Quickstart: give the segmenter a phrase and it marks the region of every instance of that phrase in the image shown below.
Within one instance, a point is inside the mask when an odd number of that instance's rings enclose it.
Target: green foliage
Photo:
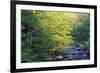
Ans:
[[[83,42],[88,40],[90,35],[89,36],[90,32],[90,28],[89,30],[90,26],[90,22],[89,18],[90,20],[89,14],[80,14],[79,20],[78,24],[79,23],[73,30],[72,35],[74,36],[76,41]],[[84,39],[84,40],[83,41],[83,39]]]
[[[66,16],[64,12],[48,12],[44,11],[46,12],[42,11],[37,11],[37,15],[38,19],[37,22],[38,20],[38,25],[40,26],[42,30],[41,30],[43,33],[39,35],[44,35],[39,39],[39,43],[41,39],[44,44],[45,46],[45,44],[47,45],[43,48],[46,48],[52,50],[53,49],[58,50],[62,49],[66,46],[68,46],[73,43],[73,37],[70,36],[70,32],[72,29],[69,23],[69,17],[68,19],[67,14],[66,12]],[[40,31],[40,28],[39,29]],[[66,42],[67,41],[69,42]]]
[[[31,62],[36,62],[48,60],[52,60],[52,55],[50,53],[54,51],[61,51],[66,47],[70,46],[72,44],[77,41],[84,41],[86,42],[89,38],[89,15],[84,13],[80,14],[80,13],[61,12],[57,12],[43,11],[38,11],[26,10],[22,10],[21,13],[21,42],[22,48],[21,57],[22,61]]]

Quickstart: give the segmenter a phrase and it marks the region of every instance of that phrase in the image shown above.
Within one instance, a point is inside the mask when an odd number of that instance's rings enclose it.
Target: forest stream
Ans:
[[[58,51],[54,52],[54,56],[53,54],[54,57],[51,59],[54,61],[61,61],[74,60],[86,60],[90,58],[89,53],[90,55],[89,49],[87,49],[83,48],[80,44],[75,44],[67,48],[64,48],[63,52],[56,52]]]

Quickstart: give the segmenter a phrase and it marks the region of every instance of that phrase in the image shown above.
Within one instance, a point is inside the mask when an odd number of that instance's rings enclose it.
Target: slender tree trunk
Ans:
[[[30,28],[30,43],[29,48],[32,49],[32,28],[31,26]],[[32,26],[32,24],[30,25]]]

